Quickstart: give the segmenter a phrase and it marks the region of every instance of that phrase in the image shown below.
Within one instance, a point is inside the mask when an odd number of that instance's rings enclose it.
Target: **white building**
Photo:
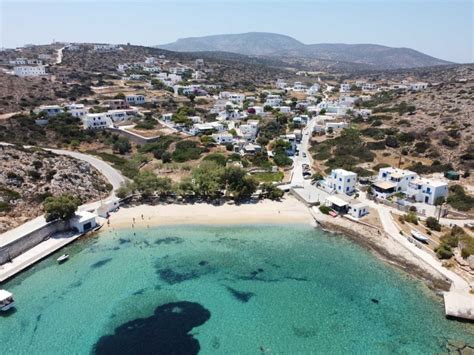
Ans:
[[[157,61],[155,57],[147,57],[145,60],[145,64],[150,65],[154,65],[158,62]]]
[[[421,202],[429,204],[434,205],[438,198],[446,198],[448,195],[448,184],[444,182],[440,181],[427,179],[423,178],[418,178],[409,182],[408,187],[406,191],[406,195],[413,199],[417,202]]]
[[[64,112],[62,108],[58,105],[43,105],[33,111],[36,113],[45,112],[48,117],[53,117],[59,114]]]
[[[340,90],[338,90],[342,93],[346,93],[351,91],[351,84],[347,83],[344,83],[340,85]]]
[[[355,191],[355,187],[357,180],[357,174],[343,169],[333,169],[330,175],[325,180],[325,185],[331,189],[339,193],[351,194]]]
[[[276,83],[276,88],[281,89],[285,89],[287,86],[287,84],[285,80],[283,79],[278,79]]]
[[[89,108],[87,108],[82,104],[78,104],[74,103],[66,106],[67,112],[73,116],[74,117],[82,118],[84,116],[89,112]]]
[[[34,77],[39,76],[46,75],[46,73],[45,66],[17,66],[15,67],[14,68],[14,75],[21,77]]]
[[[413,181],[419,177],[415,172],[396,168],[388,167],[386,168],[381,168],[378,175],[377,180],[373,185],[372,183],[372,189],[375,196],[381,198],[386,198],[398,192],[406,193],[409,183]]]
[[[232,144],[234,139],[234,138],[231,134],[227,133],[216,133],[218,134],[213,134],[212,137],[216,143],[221,144]]]
[[[325,125],[325,129],[326,133],[327,133],[332,130],[332,131],[339,130],[349,127],[347,122],[339,121],[341,122],[327,122]]]
[[[373,91],[377,89],[377,85],[374,83],[364,83],[362,86],[362,91]]]
[[[280,112],[283,113],[291,113],[291,107],[289,106],[280,106],[279,109]]]
[[[240,132],[240,135],[246,139],[247,141],[251,141],[255,139],[258,133],[259,121],[255,120],[251,120],[247,121],[247,124],[241,124],[239,128]]]
[[[93,46],[95,51],[103,52],[114,51],[118,49],[119,47],[118,45],[114,44],[98,44]]]
[[[416,173],[411,171],[392,167],[385,168],[381,168],[379,171],[378,178],[379,181],[385,181],[393,183],[395,186],[395,192],[404,192],[407,190],[409,182],[415,180],[418,176]]]
[[[277,107],[281,105],[282,101],[281,97],[278,95],[268,95],[266,98],[265,104],[264,105],[266,106]]]
[[[126,94],[125,99],[128,104],[139,105],[144,104],[146,101],[146,99],[144,95],[138,95],[132,94],[134,95],[127,95]]]
[[[10,60],[9,63],[11,65],[21,66],[22,65],[26,65],[28,60],[26,59],[28,58],[17,58],[13,60]]]
[[[224,92],[226,91],[219,93],[219,99],[225,99],[235,104],[242,105],[245,99],[245,94],[236,93],[228,92]]]
[[[113,125],[113,123],[111,119],[107,113],[95,113],[93,114],[88,114],[82,118],[84,129],[103,129],[114,126]]]
[[[74,215],[69,222],[70,223],[70,227],[80,233],[84,233],[92,229],[97,226],[96,217],[98,217],[94,214],[90,212],[86,211],[79,211]]]
[[[308,94],[313,95],[319,92],[320,90],[320,85],[316,83],[312,85],[308,90]]]
[[[303,84],[300,82],[295,82],[293,86],[292,90],[298,92],[305,92],[307,89],[307,85]]]
[[[414,91],[420,91],[426,89],[428,86],[428,84],[423,82],[416,82],[418,83],[413,83],[409,84],[409,90]]]
[[[349,211],[348,211],[350,215],[356,218],[360,218],[368,214],[369,212],[368,206],[366,204],[359,202],[357,202],[353,204],[351,203],[349,207]]]

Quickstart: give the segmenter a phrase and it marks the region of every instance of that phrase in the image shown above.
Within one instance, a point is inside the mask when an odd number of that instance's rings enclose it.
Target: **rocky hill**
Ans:
[[[39,150],[29,150],[11,146],[0,146],[0,233],[12,228],[43,213],[42,208],[42,202],[47,197],[67,193],[80,197],[83,202],[92,201],[108,195],[111,187],[99,172],[88,163],[65,156],[57,155],[47,151]]]
[[[406,48],[394,48],[385,46],[370,44],[304,44],[291,37],[279,34],[252,32],[251,33],[219,35],[179,39],[173,43],[157,46],[160,48],[174,51],[187,52],[213,51],[228,52],[254,56],[265,56],[285,58],[304,58],[324,60],[335,62],[341,62],[356,63],[376,69],[388,69],[422,67],[449,64],[449,62],[435,58],[412,49]]]

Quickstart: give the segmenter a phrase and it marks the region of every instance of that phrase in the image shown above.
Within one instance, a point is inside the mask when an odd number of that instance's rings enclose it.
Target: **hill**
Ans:
[[[449,64],[449,62],[435,58],[412,49],[406,48],[396,48],[372,44],[304,44],[291,37],[284,35],[269,33],[252,32],[241,34],[229,34],[198,37],[180,39],[173,43],[156,46],[163,49],[181,52],[208,52],[212,51],[236,53],[253,56],[286,58],[290,57],[315,59],[339,62],[355,63],[372,67],[376,69],[394,69],[422,67]]]

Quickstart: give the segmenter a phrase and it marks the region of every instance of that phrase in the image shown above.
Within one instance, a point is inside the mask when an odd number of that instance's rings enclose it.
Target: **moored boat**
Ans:
[[[15,302],[13,296],[13,294],[5,290],[0,290],[0,311],[6,311],[14,307],[15,307]]]
[[[415,230],[411,230],[411,235],[416,239],[422,242],[426,242],[428,241],[428,237],[425,236],[419,232]]]
[[[58,263],[60,263],[64,262],[69,259],[69,255],[68,254],[64,254],[62,255],[57,259]]]

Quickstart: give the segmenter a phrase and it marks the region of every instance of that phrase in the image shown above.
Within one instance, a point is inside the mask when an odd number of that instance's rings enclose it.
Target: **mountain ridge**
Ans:
[[[397,69],[422,67],[451,64],[451,62],[436,58],[410,48],[402,47],[392,47],[376,44],[363,43],[359,44],[329,43],[305,44],[287,35],[263,32],[250,32],[238,34],[229,34],[182,38],[175,42],[156,46],[163,49],[181,52],[228,52],[251,56],[270,57],[285,57],[339,61],[362,64],[371,66],[375,69]]]

